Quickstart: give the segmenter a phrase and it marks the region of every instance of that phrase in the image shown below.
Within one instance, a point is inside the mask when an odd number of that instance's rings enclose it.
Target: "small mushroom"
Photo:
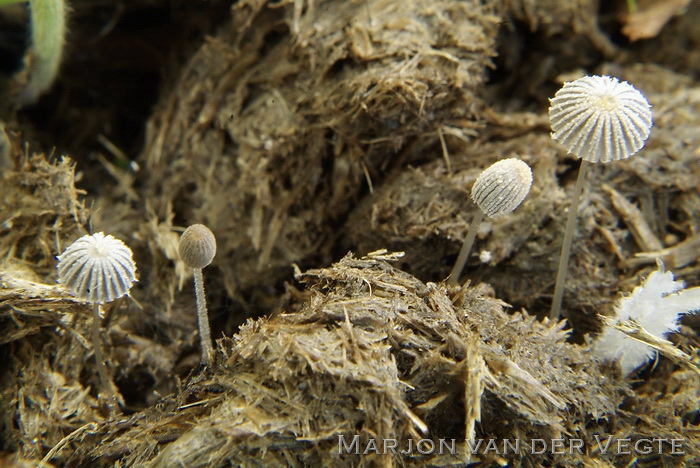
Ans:
[[[216,253],[216,238],[209,228],[201,224],[194,224],[185,230],[179,241],[179,254],[185,265],[194,269],[195,292],[202,353],[202,364],[211,365],[213,357],[213,349],[210,328],[207,311],[203,280],[202,269],[211,263]]]
[[[92,339],[100,380],[110,398],[110,409],[115,410],[118,406],[118,400],[108,376],[99,338],[100,305],[110,302],[127,294],[136,280],[135,272],[136,268],[130,248],[120,240],[100,232],[93,235],[83,236],[66,248],[62,255],[58,256],[58,281],[69,289],[74,295],[93,304],[93,316]]]
[[[567,220],[555,285],[555,289],[549,318],[558,319],[560,314],[578,206],[587,170],[590,163],[602,163],[629,158],[643,147],[650,133],[652,125],[652,117],[651,106],[642,93],[629,83],[609,76],[587,76],[565,84],[550,101],[549,115],[552,129],[552,138],[557,141],[570,153],[582,159]]]
[[[479,207],[479,211],[470,224],[468,233],[449,278],[448,285],[457,286],[459,278],[468,258],[472,246],[475,240],[477,230],[484,217],[497,218],[512,212],[521,204],[529,192],[532,182],[532,172],[529,166],[521,160],[516,158],[508,158],[495,163],[481,173],[473,185],[471,192],[471,197],[474,203]]]

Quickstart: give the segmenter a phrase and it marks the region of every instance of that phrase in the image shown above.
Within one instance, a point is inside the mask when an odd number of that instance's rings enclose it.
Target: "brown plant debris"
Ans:
[[[91,311],[87,303],[74,297],[56,282],[56,258],[70,242],[84,233],[88,213],[79,197],[82,192],[75,188],[75,164],[66,157],[49,160],[43,155],[26,155],[14,142],[14,135],[5,134],[8,142],[3,158],[2,183],[0,187],[0,211],[3,221],[0,227],[0,352],[4,358],[0,366],[0,399],[6,404],[0,418],[0,448],[21,452],[22,458],[34,463],[65,436],[78,427],[103,420],[106,413],[104,403],[97,398],[97,377],[92,345],[88,340]],[[149,378],[157,380],[172,372],[174,358],[171,351],[135,334],[123,332],[124,316],[115,312],[124,301],[106,307],[110,336],[107,361],[113,370],[112,355],[120,362],[119,376],[129,375],[136,368],[149,368]]]
[[[334,234],[332,227],[344,218],[356,200],[392,170],[410,160],[440,157],[421,149],[437,139],[439,130],[467,140],[479,125],[484,106],[476,95],[493,55],[498,22],[494,7],[479,1],[414,0],[399,3],[387,0],[294,2],[251,0],[235,3],[232,21],[202,45],[186,66],[151,118],[144,156],[147,177],[145,194],[159,219],[166,219],[171,206],[178,224],[204,223],[211,227],[219,244],[219,257],[229,261],[218,265],[228,295],[253,304],[265,301],[267,286],[290,274],[289,263],[328,262]]]
[[[467,466],[692,466],[700,464],[700,376],[696,374],[699,316],[684,316],[679,332],[653,344],[668,354],[626,379],[613,364],[594,362],[587,343],[621,292],[630,291],[661,257],[690,286],[697,286],[700,228],[700,90],[697,83],[700,4],[692,2],[651,40],[614,45],[606,33],[619,25],[599,0],[314,0],[240,0],[218,21],[219,30],[175,53],[190,58],[164,75],[155,109],[147,122],[142,121],[154,90],[132,74],[113,73],[125,63],[107,51],[137,53],[125,61],[132,70],[154,65],[152,53],[174,36],[159,32],[180,24],[191,2],[155,0],[114,9],[110,2],[76,1],[69,59],[53,95],[0,126],[0,466]],[[655,125],[646,147],[633,159],[596,169],[580,210],[566,299],[571,324],[535,319],[547,309],[577,161],[551,140],[546,109],[553,85],[586,73],[614,75],[631,82],[652,101]],[[89,342],[90,309],[56,284],[56,254],[87,231],[118,235],[133,249],[140,280],[130,297],[106,306],[100,330],[108,373],[123,400],[123,416],[110,420]],[[470,186],[483,168],[507,157],[521,157],[534,169],[532,193],[512,215],[482,225],[460,289],[443,283],[476,208],[468,200]],[[199,369],[195,306],[177,246],[183,226],[207,222],[221,247],[205,278],[213,336],[218,339],[214,365]],[[682,439],[684,455],[672,455],[668,441],[652,453],[603,451],[598,441],[628,439],[633,443],[650,439]],[[582,451],[530,453],[528,440],[582,439]],[[439,443],[454,441],[454,452],[400,454],[412,442]],[[30,154],[38,138],[45,149],[69,143],[76,161]],[[502,454],[485,449],[489,440],[522,440],[521,448]],[[138,164],[134,161],[135,128],[149,127]],[[156,30],[140,25],[145,15],[159,17]],[[398,440],[397,453],[385,450],[381,440]],[[340,437],[354,446],[349,453],[338,453]],[[199,12],[186,27],[198,30]],[[82,177],[90,198],[76,188]],[[642,330],[627,330],[644,340]]]
[[[43,155],[25,155],[16,148],[6,155],[0,181],[0,211],[3,215],[3,221],[0,227],[0,259],[14,259],[40,275],[52,274],[55,266],[55,257],[64,245],[62,241],[81,232],[87,220],[87,212],[78,198],[82,192],[75,188],[75,163],[65,156],[51,162]]]
[[[577,34],[583,35],[601,52],[608,57],[613,55],[617,52],[617,48],[607,36],[598,28],[596,12],[599,6],[599,2],[588,0],[567,1],[553,0],[503,0],[508,12],[516,20],[524,21],[532,31],[542,30],[547,37],[555,37],[565,31],[570,29]]]
[[[588,347],[568,344],[562,323],[540,322],[524,313],[506,314],[502,302],[489,296],[487,287],[447,289],[443,284],[424,283],[386,263],[401,256],[380,251],[358,260],[350,254],[332,267],[299,274],[298,279],[309,286],[303,302],[274,317],[248,321],[234,338],[220,340],[215,368],[193,378],[180,392],[161,401],[158,405],[123,420],[84,429],[54,455],[53,462],[75,466],[96,459],[102,467],[114,464],[157,466],[290,466],[367,466],[375,463],[387,466],[480,462],[487,467],[494,456],[479,449],[470,455],[465,439],[498,438],[581,438],[592,445],[585,452],[552,456],[552,461],[560,465],[630,462],[630,456],[593,451],[594,435],[635,437],[638,429],[646,433],[646,424],[629,415],[616,418],[615,430],[610,422],[627,394],[631,402],[637,397],[610,370],[594,361]],[[454,453],[401,455],[367,450],[370,440],[396,439],[402,442],[430,439],[437,444],[440,439],[456,439]],[[655,437],[673,435],[686,438],[686,460],[698,457],[698,445],[673,417],[664,412],[667,423],[654,425]],[[506,461],[534,466],[551,456],[533,456],[522,452],[505,455]],[[672,392],[658,400],[659,412],[676,401]],[[340,437],[350,445],[357,434],[357,443],[349,453],[338,449]]]
[[[550,138],[549,128],[542,126],[539,113],[515,122],[492,112],[489,126],[470,143],[449,140],[450,167],[441,159],[396,172],[353,210],[345,224],[343,246],[361,252],[384,248],[408,252],[398,265],[421,278],[446,278],[477,208],[468,197],[478,173],[499,159],[520,157],[532,167],[534,178],[532,190],[521,206],[508,216],[481,225],[465,277],[486,282],[494,287],[497,297],[538,314],[552,290],[563,230],[563,216],[569,205],[567,194],[571,191],[570,156]],[[692,267],[698,259],[697,236],[700,231],[699,157],[700,89],[692,80],[659,67],[638,65],[624,69],[622,76],[639,86],[654,104],[654,126],[649,141],[639,154],[625,162],[597,168],[580,214],[570,268],[574,271],[567,287],[566,301],[572,309],[587,312],[583,331],[595,331],[598,326],[597,314],[610,309],[622,283],[628,280],[628,267],[648,264],[650,272],[658,255],[673,268],[687,267],[691,281],[695,278]],[[606,185],[614,190],[614,197],[605,189]]]
[[[628,11],[623,15],[624,21],[622,32],[632,41],[652,38],[658,35],[662,28],[675,16],[681,14],[688,6],[692,0],[639,0],[637,11]]]

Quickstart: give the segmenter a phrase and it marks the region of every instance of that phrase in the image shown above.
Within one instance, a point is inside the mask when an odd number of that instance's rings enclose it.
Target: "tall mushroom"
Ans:
[[[68,288],[74,295],[93,304],[93,313],[92,340],[98,372],[102,385],[109,396],[109,404],[112,411],[118,409],[118,400],[107,373],[99,337],[100,305],[110,302],[127,294],[136,280],[136,266],[132,257],[132,251],[120,240],[101,232],[81,237],[72,244],[59,256],[57,265],[59,282]]]
[[[590,163],[602,163],[629,158],[642,148],[650,133],[652,125],[652,117],[651,106],[642,93],[629,83],[609,76],[586,76],[571,82],[565,83],[550,102],[549,114],[552,130],[552,138],[557,141],[570,153],[582,159],[567,219],[550,314],[550,318],[557,319],[560,315],[577,211],[586,174]]]
[[[216,253],[216,238],[209,228],[201,224],[194,224],[186,229],[179,241],[179,253],[181,258],[186,265],[194,270],[195,293],[202,354],[202,364],[211,365],[213,358],[213,349],[205,296],[203,281],[202,269],[211,263]]]

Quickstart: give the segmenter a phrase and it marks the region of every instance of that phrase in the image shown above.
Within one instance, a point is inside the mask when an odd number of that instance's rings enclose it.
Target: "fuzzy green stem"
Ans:
[[[103,388],[108,397],[108,405],[110,410],[113,414],[119,409],[117,396],[114,391],[111,380],[109,379],[106,366],[104,362],[104,357],[102,351],[100,335],[100,322],[101,318],[99,312],[99,304],[94,304],[93,310],[92,333],[93,349],[97,365],[98,374]]]
[[[29,0],[0,0],[0,7],[2,7],[14,4],[27,2]]]
[[[459,279],[467,260],[474,242],[479,227],[484,217],[484,213],[479,209],[476,215],[470,224],[468,234],[465,239],[457,259],[448,279],[448,285],[455,286],[459,284]]]
[[[31,104],[37,101],[40,95],[52,85],[60,67],[66,31],[66,5],[64,0],[30,0],[32,45],[26,65],[29,73],[26,84],[19,98],[21,104]]]
[[[550,315],[551,320],[560,318],[564,289],[571,250],[571,246],[576,223],[578,207],[587,171],[590,164],[587,160],[582,160],[580,166],[578,175],[575,186],[571,205],[569,209],[558,269]]]
[[[206,304],[206,300],[203,282],[202,268],[194,268],[194,277],[196,301],[202,353],[202,363],[209,365],[212,363],[213,355],[213,349],[209,322]]]

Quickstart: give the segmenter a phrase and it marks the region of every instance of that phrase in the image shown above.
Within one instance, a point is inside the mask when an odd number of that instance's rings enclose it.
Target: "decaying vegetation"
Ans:
[[[700,375],[664,358],[626,379],[614,365],[595,361],[588,345],[617,298],[655,268],[657,257],[691,286],[700,285],[700,93],[696,55],[679,55],[673,46],[700,12],[696,4],[651,38],[630,45],[613,34],[613,20],[625,10],[599,12],[599,2],[325,0],[317,2],[249,0],[234,3],[227,18],[164,76],[157,102],[148,118],[140,156],[85,147],[63,157],[61,135],[36,129],[31,112],[4,112],[0,129],[0,382],[2,463],[50,466],[446,466],[462,464],[548,466],[684,466],[700,461]],[[565,299],[568,321],[546,320],[576,160],[550,139],[546,101],[563,81],[588,72],[616,75],[642,90],[653,106],[655,127],[646,146],[635,158],[596,169],[581,210]],[[106,305],[102,333],[109,372],[123,399],[123,414],[111,419],[88,340],[91,306],[56,285],[55,257],[77,237],[100,230],[121,238],[133,249],[140,279],[130,296]],[[513,214],[482,225],[465,273],[467,285],[449,288],[444,283],[477,208],[468,202],[469,187],[484,168],[506,157],[520,157],[533,168],[534,182],[528,198]],[[210,367],[202,366],[188,270],[177,255],[179,232],[193,223],[206,223],[217,237],[217,254],[205,277],[216,354]],[[338,453],[339,439],[357,436],[363,452],[371,439],[423,440],[457,439],[455,453]],[[481,449],[472,454],[466,441],[490,439],[583,439],[584,451],[498,454]],[[683,439],[683,454],[673,454],[668,443],[652,454],[599,451],[595,439]],[[698,356],[698,318],[689,316],[670,340],[687,355]],[[75,2],[75,17],[85,18],[93,6]],[[78,102],[72,129],[83,126]]]

